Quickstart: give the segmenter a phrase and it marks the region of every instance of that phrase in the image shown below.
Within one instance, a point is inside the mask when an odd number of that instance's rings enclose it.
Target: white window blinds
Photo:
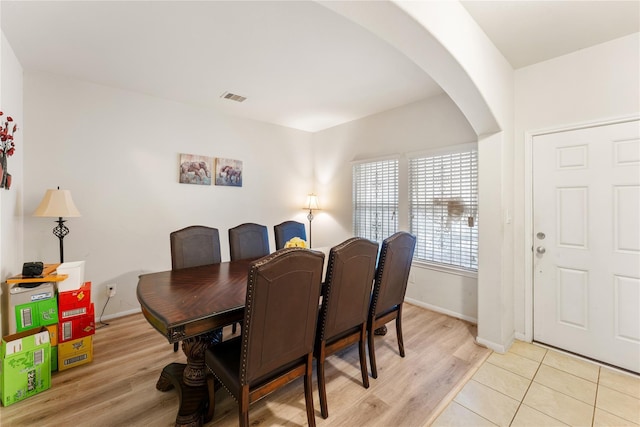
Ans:
[[[443,264],[477,271],[478,233],[477,150],[468,148],[464,151],[439,155],[417,157],[409,160],[409,189],[410,231],[417,236],[417,245],[413,259]]]
[[[353,221],[354,235],[380,242],[398,230],[397,212],[398,208],[398,159],[390,159],[357,164],[353,165]]]

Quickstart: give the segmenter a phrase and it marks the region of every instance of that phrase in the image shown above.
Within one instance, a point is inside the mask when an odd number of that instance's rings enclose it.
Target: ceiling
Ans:
[[[26,72],[41,71],[58,74],[166,99],[219,110],[224,113],[313,132],[442,93],[441,88],[417,66],[396,50],[366,30],[313,1],[103,1],[1,1],[2,30]],[[521,67],[628,34],[640,31],[640,1],[475,1],[461,2],[514,67]],[[221,98],[226,91],[248,98],[241,103]]]

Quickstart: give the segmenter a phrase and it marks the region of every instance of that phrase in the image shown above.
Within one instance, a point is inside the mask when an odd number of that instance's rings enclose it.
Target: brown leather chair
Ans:
[[[352,238],[330,249],[325,283],[322,292],[323,298],[319,316],[314,353],[317,360],[317,375],[322,417],[327,418],[328,412],[324,371],[324,363],[326,357],[358,342],[363,387],[368,388],[369,384],[366,356],[366,336],[367,316],[371,298],[371,293],[376,267],[378,243],[362,238]]]
[[[205,351],[205,363],[208,371],[209,405],[208,420],[213,417],[215,397],[214,392],[219,381],[239,404],[239,426],[249,426],[248,412],[250,404],[298,377],[304,377],[304,387],[308,425],[315,426],[312,389],[312,374],[313,352],[324,258],[324,253],[298,248],[286,248],[256,261],[251,265],[248,278],[242,336],[225,341]]]
[[[235,260],[257,258],[268,255],[270,252],[268,237],[268,231],[266,226],[253,223],[244,223],[228,230],[229,236],[230,257],[231,261]]]
[[[216,264],[221,262],[221,255],[219,233],[218,229],[204,226],[197,225],[187,227],[170,233],[172,270],[211,264]]]
[[[305,225],[301,223],[294,221],[286,221],[274,226],[274,231],[276,250],[281,249],[285,247],[286,242],[295,237],[298,237],[306,241],[306,232]]]
[[[171,252],[172,270],[221,263],[221,257],[219,233],[218,229],[199,225],[186,227],[170,233],[170,244]],[[174,351],[178,351],[178,343],[174,343]]]
[[[371,367],[372,377],[377,379],[377,370],[375,358],[374,331],[395,318],[396,330],[400,356],[405,356],[401,325],[402,313],[402,307],[404,299],[414,251],[416,243],[416,236],[406,232],[397,232],[383,241],[379,257],[367,324],[369,356]]]

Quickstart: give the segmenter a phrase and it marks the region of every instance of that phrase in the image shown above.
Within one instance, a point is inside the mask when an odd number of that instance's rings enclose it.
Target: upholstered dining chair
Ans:
[[[244,223],[228,230],[229,236],[230,257],[231,261],[243,259],[258,258],[269,254],[270,252],[267,227],[263,225],[252,223]]]
[[[295,237],[298,237],[306,241],[306,233],[305,224],[294,221],[286,221],[281,223],[274,226],[274,231],[276,250],[284,248],[286,243],[291,239]]]
[[[377,379],[377,369],[375,357],[374,336],[374,331],[395,318],[397,338],[400,357],[405,356],[402,332],[402,308],[416,242],[416,236],[406,232],[397,232],[383,241],[380,251],[369,311],[367,326],[368,332],[368,346],[372,377]]]
[[[376,267],[378,243],[362,238],[352,238],[332,248],[329,253],[326,277],[322,292],[322,303],[319,314],[314,353],[317,360],[317,375],[322,417],[328,418],[328,410],[324,370],[324,364],[326,357],[340,350],[358,343],[363,386],[368,389],[369,383],[366,356],[366,336],[367,316],[370,305],[371,293]]]
[[[221,262],[221,255],[219,233],[218,229],[210,227],[198,225],[186,227],[170,233],[170,242],[172,270],[199,266],[203,265],[216,264]],[[174,343],[174,351],[178,351],[178,343]]]
[[[312,388],[312,374],[313,352],[324,259],[324,253],[298,248],[287,248],[253,262],[249,269],[242,335],[225,341],[205,352],[205,364],[208,372],[209,408],[207,420],[214,416],[215,390],[220,382],[239,404],[239,424],[244,427],[249,425],[249,405],[259,399],[299,377],[304,377],[304,391],[308,424],[315,427]]]

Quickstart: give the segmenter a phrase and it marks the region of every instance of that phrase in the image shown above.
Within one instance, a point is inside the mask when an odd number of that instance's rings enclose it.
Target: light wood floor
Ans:
[[[326,370],[329,416],[326,420],[321,417],[314,370],[314,402],[317,426],[425,426],[431,423],[491,352],[475,344],[476,329],[472,324],[405,303],[403,321],[406,358],[399,357],[393,323],[389,323],[389,333],[383,337],[376,337],[376,353],[378,364],[378,379],[370,379],[370,389],[364,389],[361,384],[357,347],[332,356],[327,361]],[[94,362],[52,375],[52,389],[10,406],[0,408],[0,426],[173,426],[178,405],[175,391],[161,392],[154,388],[161,369],[170,362],[186,360],[181,351],[174,353],[171,345],[147,323],[140,313],[109,321],[109,326],[97,330],[94,339]],[[254,425],[306,425],[302,380],[298,379],[250,407],[250,422]],[[216,414],[208,426],[238,426],[236,402],[223,390],[216,392]]]

